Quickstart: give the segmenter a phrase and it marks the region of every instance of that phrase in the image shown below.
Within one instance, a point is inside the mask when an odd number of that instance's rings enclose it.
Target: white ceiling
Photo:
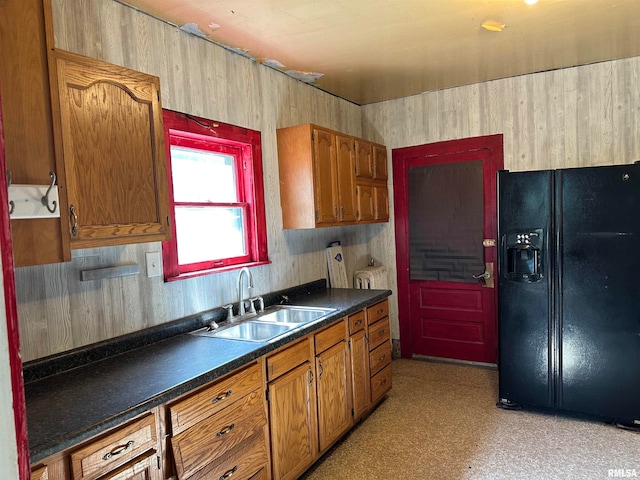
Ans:
[[[310,82],[317,74],[321,75],[312,84],[321,89],[361,105],[402,97],[428,91],[518,75],[640,55],[640,0],[540,0],[536,5],[528,5],[522,0],[123,0],[129,5],[230,48],[239,50],[248,56]],[[485,20],[505,25],[501,32],[487,31],[480,26]]]

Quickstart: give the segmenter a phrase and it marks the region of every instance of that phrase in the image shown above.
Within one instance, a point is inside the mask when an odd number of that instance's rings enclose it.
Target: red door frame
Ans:
[[[402,358],[411,358],[413,349],[410,300],[411,302],[409,279],[409,254],[408,249],[399,249],[397,245],[408,245],[409,238],[408,229],[408,167],[409,161],[419,156],[426,157],[484,149],[490,151],[490,156],[497,156],[498,169],[503,169],[503,134],[492,135],[445,141],[423,145],[393,149],[392,154],[396,248],[397,281],[398,287],[398,307],[401,353]],[[496,177],[485,174],[484,179],[485,191],[491,191],[495,194],[490,197],[490,205],[496,210]],[[489,251],[485,250],[485,261],[492,262],[496,265],[496,248]],[[490,218],[489,223],[493,236],[484,238],[497,238],[497,218]],[[497,314],[494,308],[495,324],[495,338],[497,343]],[[497,288],[494,288],[494,305],[497,305]]]
[[[18,471],[20,480],[28,480],[30,476],[30,466],[27,427],[26,408],[22,369],[22,364],[19,352],[20,346],[13,255],[9,212],[8,205],[8,182],[5,174],[0,174],[0,253],[2,261],[2,272],[3,276],[7,331],[8,349],[14,418],[17,448]],[[0,172],[6,172],[6,168],[4,134],[2,118],[2,104],[0,98]]]

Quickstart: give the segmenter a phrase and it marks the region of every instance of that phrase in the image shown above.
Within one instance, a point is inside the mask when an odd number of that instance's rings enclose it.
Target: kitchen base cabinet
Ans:
[[[392,387],[391,370],[391,356],[390,329],[388,313],[388,300],[385,300],[367,308],[367,315],[369,346],[369,352],[371,404],[374,405],[381,400],[384,396]]]
[[[316,355],[318,418],[318,428],[319,448],[320,452],[324,452],[352,425],[351,400],[350,369],[348,346],[346,340],[346,330],[345,319],[340,321],[323,331],[315,335]]]
[[[302,341],[272,356],[267,359],[267,372],[274,371],[275,375],[269,374],[268,389],[273,480],[295,479],[316,460],[318,453],[315,374],[312,363],[313,355],[312,340],[308,337]]]
[[[157,460],[158,456],[158,441],[156,416],[152,413],[138,420],[117,429],[108,434],[70,453],[71,475],[72,480],[91,480],[99,478],[116,478],[121,480],[140,477],[154,479],[158,478],[159,469]]]
[[[231,477],[248,479],[268,464],[266,441],[267,421],[265,409],[263,370],[263,362],[257,362],[170,405],[171,431],[170,443],[172,449],[176,474],[179,480],[194,480]]]
[[[349,341],[351,377],[353,416],[354,421],[359,419],[368,411],[370,404],[370,374],[369,361],[370,355],[368,345],[368,339],[366,335],[366,318],[365,311],[363,310],[348,317],[349,330],[350,334]]]

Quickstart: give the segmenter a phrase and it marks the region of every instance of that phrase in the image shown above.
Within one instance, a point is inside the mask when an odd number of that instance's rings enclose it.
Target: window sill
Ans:
[[[265,260],[266,261],[247,262],[247,263],[231,265],[227,266],[192,272],[184,273],[180,274],[176,276],[167,278],[165,277],[164,282],[170,282],[212,274],[223,273],[231,271],[240,269],[246,267],[250,268],[265,265],[271,264],[271,261]]]

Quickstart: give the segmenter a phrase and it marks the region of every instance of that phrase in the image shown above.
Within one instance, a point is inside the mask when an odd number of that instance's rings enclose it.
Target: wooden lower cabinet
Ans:
[[[344,338],[339,343],[316,355],[317,388],[319,448],[322,453],[329,447],[352,425],[350,375],[349,355],[347,343]]]
[[[169,415],[171,419],[171,432],[170,443],[173,454],[175,472],[179,480],[227,479],[233,476],[234,480],[250,478],[260,470],[268,466],[267,443],[267,423],[264,392],[264,362],[260,361],[201,389],[197,392],[169,405]]]
[[[369,413],[391,388],[391,351],[389,329],[388,302],[385,300],[338,321],[203,387],[79,445],[59,453],[32,466],[32,479],[44,480],[293,480],[301,475],[362,417]]]
[[[385,300],[367,308],[367,315],[369,347],[369,363],[370,385],[371,405],[374,405],[381,400],[384,396],[392,387],[391,368],[391,356],[390,329],[388,313],[388,300]]]
[[[330,446],[352,425],[350,364],[347,337],[348,323],[346,319],[341,319],[314,335],[316,372],[317,378],[318,428],[319,450],[321,454]]]
[[[154,474],[154,469],[157,469],[157,458],[155,454],[150,453],[140,458],[135,460],[119,468],[103,477],[100,477],[100,480],[152,480],[157,478]]]
[[[269,393],[270,430],[273,478],[278,480],[287,479],[295,479],[315,461],[318,456],[315,376],[310,358],[296,366],[289,372],[269,383],[268,389]]]
[[[353,414],[354,420],[357,420],[367,412],[370,406],[370,379],[369,360],[370,356],[366,334],[366,330],[361,330],[350,336],[350,346],[351,378]]]

